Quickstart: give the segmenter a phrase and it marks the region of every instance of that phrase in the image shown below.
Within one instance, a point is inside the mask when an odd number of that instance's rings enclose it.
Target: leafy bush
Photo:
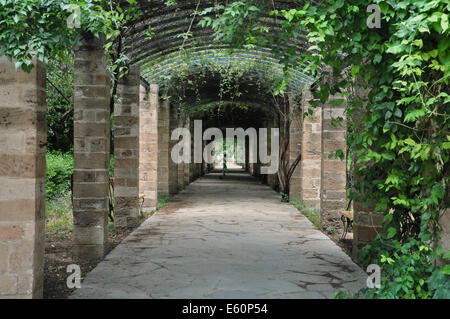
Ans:
[[[443,298],[447,299],[450,298],[450,264],[441,268],[432,265],[437,256],[442,254],[442,249],[433,251],[432,247],[424,244],[419,240],[411,238],[403,244],[397,240],[384,239],[380,236],[371,245],[364,247],[361,251],[361,260],[365,268],[369,264],[378,264],[381,268],[381,280],[379,288],[363,288],[353,296],[348,292],[341,292],[335,295],[338,298],[347,298],[349,297],[358,298],[362,297],[367,298],[396,299],[400,298],[407,299],[427,299],[432,298],[439,299]],[[450,255],[448,253],[441,256],[445,259],[449,259]]]
[[[71,179],[73,172],[73,155],[69,153],[53,152],[47,152],[46,156],[47,166],[46,184],[47,190],[47,199],[52,200],[59,197],[63,194],[71,191]]]

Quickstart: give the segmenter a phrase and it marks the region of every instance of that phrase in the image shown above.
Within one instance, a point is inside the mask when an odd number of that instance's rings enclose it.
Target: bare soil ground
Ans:
[[[49,231],[46,236],[45,249],[44,284],[44,299],[66,299],[76,288],[71,289],[67,287],[67,277],[71,274],[67,272],[67,266],[71,264],[76,264],[80,266],[82,279],[103,259],[88,261],[79,260],[79,259],[72,255],[72,231],[61,231],[56,234]],[[118,230],[114,230],[109,231],[109,238],[106,253],[107,254],[135,229]],[[139,224],[149,217],[149,216],[142,218]]]
[[[349,257],[353,259],[352,257],[352,253],[353,233],[347,233],[346,238],[342,240],[340,239],[342,234],[337,232],[331,235],[324,232],[327,236],[341,248]]]

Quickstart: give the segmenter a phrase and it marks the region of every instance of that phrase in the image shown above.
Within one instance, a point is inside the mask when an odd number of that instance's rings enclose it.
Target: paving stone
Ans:
[[[82,288],[73,293],[72,298],[333,298],[334,293],[344,289],[357,290],[365,285],[366,275],[343,251],[291,205],[280,201],[280,196],[267,186],[261,185],[252,177],[242,172],[234,171],[221,180],[219,174],[211,173],[198,179],[174,197],[165,210],[158,212],[146,221],[111,252],[87,277],[82,283]]]

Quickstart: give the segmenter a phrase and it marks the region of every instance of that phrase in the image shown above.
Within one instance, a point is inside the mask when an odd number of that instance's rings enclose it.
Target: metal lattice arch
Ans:
[[[189,52],[190,60],[194,71],[196,66],[200,69],[205,60],[213,60],[218,64],[232,64],[244,61],[258,65],[262,76],[266,73],[276,71],[275,76],[283,74],[278,60],[270,54],[271,49],[262,47],[249,50],[237,50],[229,54],[229,46],[214,39],[213,29],[206,27],[202,27],[198,23],[203,16],[199,15],[204,9],[213,6],[212,2],[195,0],[179,1],[171,5],[166,4],[167,1],[144,1],[140,0],[139,5],[142,14],[140,18],[129,24],[127,29],[123,35],[123,45],[125,52],[131,59],[131,63],[140,67],[141,71],[141,77],[148,83],[161,84],[163,79],[172,73],[178,71],[177,67],[184,62],[182,52]],[[311,77],[299,70],[290,70],[290,76],[288,82],[290,90],[300,92],[303,86],[315,81]],[[274,1],[273,6],[277,9],[290,9],[301,5],[296,1]],[[274,29],[279,27],[274,17],[262,14],[261,23]],[[300,51],[305,49],[305,39],[300,37],[287,45],[295,47]],[[150,39],[146,33],[149,29],[150,25],[153,35]],[[209,13],[205,16],[211,16],[215,13]],[[188,31],[191,36],[185,37]]]

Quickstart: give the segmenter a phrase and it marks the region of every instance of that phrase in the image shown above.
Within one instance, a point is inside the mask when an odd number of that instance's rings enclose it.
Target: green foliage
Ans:
[[[336,228],[332,226],[329,226],[326,228],[326,232],[330,235],[332,235],[336,233]]]
[[[302,202],[299,200],[291,200],[290,203],[295,207],[311,221],[316,228],[320,229],[320,212],[318,209],[310,207],[306,205]]]
[[[449,266],[441,268],[433,266],[433,262],[441,252],[441,249],[433,251],[432,247],[424,244],[419,240],[412,238],[403,243],[397,240],[387,240],[380,237],[369,246],[364,247],[361,252],[361,258],[364,266],[372,263],[381,265],[381,287],[377,289],[364,288],[355,295],[356,297],[373,298],[383,298],[396,299],[400,298],[411,299],[446,298],[450,297],[450,274],[444,270]]]
[[[157,201],[156,210],[159,210],[164,209],[165,205],[169,202],[170,198],[168,194],[164,194],[160,196],[159,196]]]
[[[110,178],[113,178],[114,176],[114,167],[115,159],[113,154],[111,154],[110,157],[110,161],[109,174]]]
[[[280,29],[271,28],[269,33],[261,33],[262,15],[268,11],[258,4],[259,10],[249,10],[257,1],[248,0],[243,4],[227,7],[211,22],[217,38],[224,39],[235,48],[258,45],[273,48],[272,54],[284,64],[284,69],[302,68],[313,76],[322,78],[311,105],[315,107],[327,102],[330,96],[339,94],[343,97],[336,104],[346,99],[348,127],[347,146],[356,162],[351,195],[354,201],[361,201],[384,213],[386,233],[379,235],[379,242],[392,241],[388,256],[375,242],[365,249],[385,268],[381,288],[365,296],[372,297],[431,298],[436,292],[430,287],[423,287],[435,272],[431,258],[438,251],[431,245],[438,237],[439,228],[438,219],[448,206],[444,195],[449,193],[449,161],[450,137],[448,121],[450,46],[448,22],[449,1],[364,1],[360,0],[348,2],[339,0],[304,5],[300,8],[288,10],[271,10],[270,14]],[[369,29],[367,22],[369,15],[365,9],[372,2],[381,8],[381,29]],[[300,35],[308,45],[301,52],[289,46],[290,41],[298,40]],[[280,79],[273,92],[277,91],[285,79]],[[341,157],[341,152],[331,156]],[[251,14],[252,19],[244,19]],[[244,23],[245,31],[240,30]]]
[[[63,58],[51,58],[47,66],[47,95],[46,99],[47,105],[47,135],[48,151],[59,150],[63,152],[70,152],[73,148],[73,113],[71,110],[73,107],[73,75],[74,67],[72,53],[67,51],[67,55]]]
[[[71,191],[67,192],[61,193],[52,199],[46,202],[46,236],[49,237],[54,237],[54,236],[70,238],[70,233],[73,229],[73,225],[72,204]]]
[[[263,97],[269,88],[272,81],[274,81],[275,74],[280,74],[280,70],[274,65],[267,66],[266,72],[261,72],[261,66],[254,61],[244,60],[240,61],[237,59],[232,63],[221,63],[219,58],[228,57],[227,53],[220,50],[208,51],[208,56],[204,54],[195,54],[195,60],[202,60],[201,68],[198,64],[191,63],[191,52],[185,49],[183,52],[183,59],[180,63],[175,65],[165,77],[160,80],[161,90],[165,99],[170,99],[172,103],[178,104],[179,109],[185,117],[194,116],[200,116],[209,111],[222,108],[228,103],[233,103],[251,92],[259,96]],[[217,93],[218,101],[215,103],[203,103],[202,94],[206,94],[198,89],[213,81],[218,83],[217,88]],[[249,82],[253,83],[251,87],[244,85]],[[151,69],[152,65],[147,65],[147,68]]]
[[[289,202],[289,195],[282,192],[280,192],[281,196],[281,202]]]
[[[63,0],[0,0],[0,56],[6,56],[10,60],[15,59],[15,66],[29,72],[33,67],[32,58],[36,56],[40,60],[46,63],[52,58],[56,57],[63,58],[76,44],[80,44],[80,34],[90,33],[97,37],[102,37],[106,40],[105,49],[110,62],[109,66],[113,79],[119,78],[127,73],[127,66],[128,58],[122,51],[127,47],[114,48],[113,44],[117,40],[121,41],[121,36],[127,25],[131,20],[139,18],[140,12],[136,0],[127,0],[123,9],[118,2],[107,0],[85,0],[81,1]],[[69,17],[73,19],[74,5],[80,9],[80,28],[72,28],[68,26]]]
[[[71,180],[73,172],[73,155],[69,153],[63,153],[55,151],[56,152],[47,152],[46,157],[47,166],[46,185],[47,195],[47,199],[50,200],[60,197],[63,193],[71,192]]]
[[[30,71],[33,66],[31,57],[35,56],[42,61],[47,62],[50,54],[54,56],[62,56],[67,48],[71,48],[76,42],[74,30],[67,27],[66,19],[70,16],[69,11],[65,10],[72,1],[64,0],[48,0],[44,1],[30,0],[0,0],[0,56],[6,55],[10,59],[14,58],[16,69],[21,68],[26,71]]]

